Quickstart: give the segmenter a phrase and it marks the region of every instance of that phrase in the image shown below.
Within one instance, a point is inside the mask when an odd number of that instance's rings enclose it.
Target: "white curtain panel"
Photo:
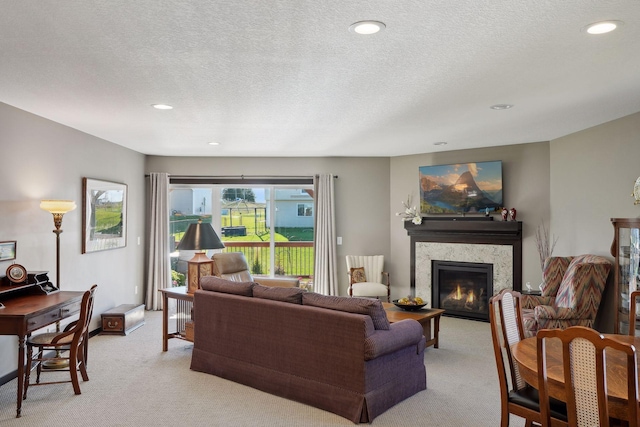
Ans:
[[[314,185],[314,192],[316,199],[315,235],[314,242],[315,256],[314,289],[315,292],[327,295],[338,295],[336,234],[335,227],[334,177],[330,174],[320,174],[315,176]]]
[[[162,300],[158,290],[166,288],[171,286],[170,252],[169,243],[169,173],[151,173],[149,187],[150,212],[149,225],[148,267],[146,291],[146,310],[162,310]]]

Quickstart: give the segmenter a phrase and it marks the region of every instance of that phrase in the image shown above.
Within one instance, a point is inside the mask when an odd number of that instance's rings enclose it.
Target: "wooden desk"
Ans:
[[[622,353],[607,350],[606,354],[607,364],[607,388],[609,396],[609,416],[615,418],[623,420],[627,418],[626,411],[627,394],[626,389],[626,361]],[[560,339],[547,339],[546,349],[547,353],[547,370],[549,393],[552,397],[566,402],[567,398],[564,391],[564,382],[562,362],[562,349]],[[536,337],[529,337],[516,344],[511,348],[513,356],[519,367],[522,378],[529,384],[536,388],[538,387],[536,343]],[[636,348],[640,348],[640,338],[626,335],[613,335],[603,334],[608,337],[613,337],[619,341],[635,344]],[[640,377],[640,359],[638,372]]]
[[[188,294],[186,285],[181,287],[173,287],[158,290],[162,293],[163,299],[163,351],[168,351],[168,339],[176,338],[188,340],[185,334],[185,322],[191,319],[191,310],[193,306],[193,294]],[[177,299],[176,328],[175,332],[169,332],[169,299]]]
[[[32,332],[78,313],[81,306],[83,292],[62,291],[46,295],[22,295],[14,296],[8,295],[1,300],[5,307],[0,309],[0,335],[18,335],[18,366],[17,417],[21,416],[21,406],[24,383],[25,357],[25,340]]]
[[[389,322],[392,323],[407,319],[413,319],[419,322],[423,328],[423,333],[426,339],[426,347],[433,345],[435,349],[439,348],[439,328],[440,318],[445,310],[441,309],[425,309],[414,311],[409,311],[403,310],[397,307],[392,303],[387,303],[383,302],[383,306],[386,312]],[[431,319],[434,319],[433,336],[431,330]]]

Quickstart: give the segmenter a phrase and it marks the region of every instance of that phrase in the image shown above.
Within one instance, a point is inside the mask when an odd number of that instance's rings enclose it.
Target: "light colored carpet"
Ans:
[[[74,396],[71,383],[30,388],[28,400],[24,401],[21,419],[15,419],[16,379],[0,387],[0,426],[172,426],[353,426],[349,420],[319,409],[275,396],[210,375],[191,371],[189,367],[192,345],[182,340],[169,340],[169,352],[161,352],[161,312],[145,312],[146,324],[127,336],[97,336],[89,339],[89,382],[81,383],[82,395]],[[372,426],[498,426],[500,422],[497,375],[492,351],[489,324],[480,322],[444,317],[441,322],[440,348],[426,350],[427,389],[400,403],[375,419]],[[511,426],[524,426],[524,419],[512,417]]]

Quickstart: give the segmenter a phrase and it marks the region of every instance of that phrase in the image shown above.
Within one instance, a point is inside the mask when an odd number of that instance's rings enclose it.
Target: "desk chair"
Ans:
[[[27,367],[25,371],[24,392],[23,399],[27,400],[27,393],[29,386],[65,383],[71,382],[76,395],[81,394],[78,377],[78,369],[84,382],[89,380],[86,367],[88,344],[88,330],[93,310],[94,295],[97,285],[93,285],[83,296],[78,320],[68,324],[62,332],[53,332],[34,335],[27,339]],[[45,382],[40,382],[43,363],[47,361],[59,362],[67,360],[69,369],[63,369],[70,372],[70,380]],[[30,374],[34,367],[37,369],[36,383],[30,383]],[[55,369],[56,373],[61,369]]]
[[[550,415],[548,393],[546,340],[550,338],[559,338],[562,342],[562,357],[564,376],[564,389],[567,399],[568,427],[595,426],[610,427],[608,404],[606,359],[605,348],[609,347],[613,350],[623,352],[626,356],[626,374],[628,398],[627,413],[630,427],[639,426],[638,415],[637,360],[635,347],[631,344],[621,342],[609,337],[605,337],[593,329],[581,326],[574,326],[564,330],[552,329],[541,330],[536,334],[537,344],[538,382],[543,426],[549,425]]]
[[[522,340],[524,335],[521,317],[520,298],[520,293],[505,289],[489,300],[490,311],[489,315],[493,345],[500,386],[501,414],[501,427],[508,427],[510,413],[526,419],[525,427],[531,427],[535,423],[541,424],[541,414],[537,390],[525,382],[520,375],[517,364],[511,355],[511,346]],[[554,425],[566,426],[566,407],[562,402],[553,401],[553,417]]]

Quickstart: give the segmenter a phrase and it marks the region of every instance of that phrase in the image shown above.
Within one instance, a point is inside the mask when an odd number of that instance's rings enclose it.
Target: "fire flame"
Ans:
[[[468,295],[467,298],[466,302],[469,303],[473,303],[475,298],[474,296],[474,292],[475,291],[471,290]]]

